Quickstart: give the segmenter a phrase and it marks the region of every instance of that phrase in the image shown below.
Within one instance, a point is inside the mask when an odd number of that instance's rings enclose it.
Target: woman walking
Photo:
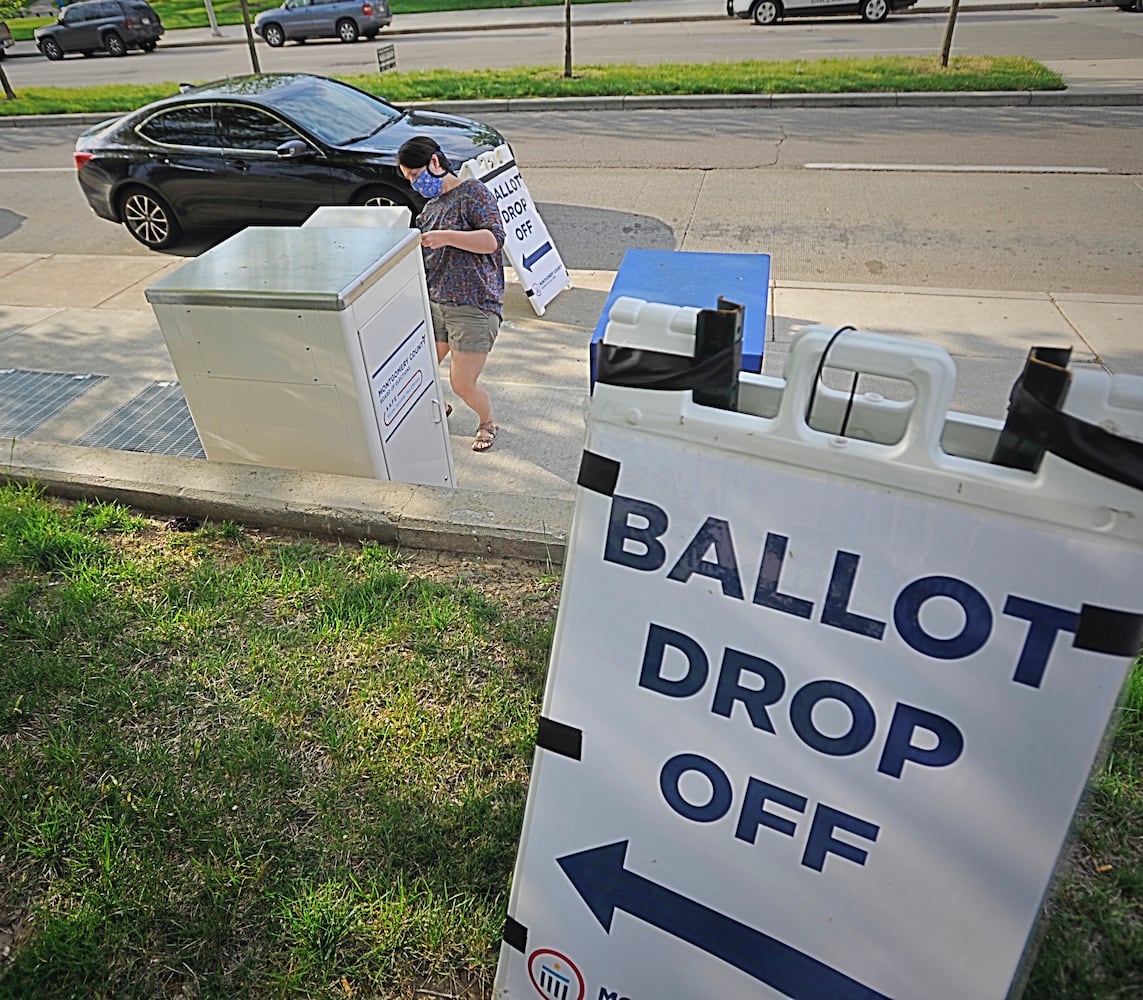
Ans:
[[[451,350],[450,383],[455,394],[478,415],[478,428],[471,448],[479,453],[491,448],[499,428],[494,421],[490,396],[478,380],[496,338],[501,320],[504,284],[501,250],[505,236],[496,200],[484,184],[477,179],[459,180],[437,142],[425,135],[408,139],[398,150],[398,167],[413,189],[428,199],[417,221],[422,233],[422,246],[438,360],[442,362]]]

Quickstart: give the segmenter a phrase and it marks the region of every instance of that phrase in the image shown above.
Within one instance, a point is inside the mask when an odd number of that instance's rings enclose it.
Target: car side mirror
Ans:
[[[276,154],[279,159],[296,159],[305,158],[314,155],[314,150],[306,143],[299,139],[291,139],[279,145],[276,149]]]

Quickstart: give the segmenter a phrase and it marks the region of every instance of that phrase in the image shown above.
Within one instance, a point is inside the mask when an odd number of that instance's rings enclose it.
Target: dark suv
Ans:
[[[86,56],[102,50],[113,56],[124,56],[129,48],[138,48],[145,52],[153,51],[164,30],[159,17],[153,8],[143,0],[86,0],[64,6],[56,23],[37,28],[34,33],[35,42],[41,53],[50,60],[60,60],[69,52],[81,52]]]

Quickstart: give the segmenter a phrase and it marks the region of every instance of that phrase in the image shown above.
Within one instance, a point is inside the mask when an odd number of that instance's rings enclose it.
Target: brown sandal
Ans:
[[[473,452],[484,452],[490,449],[492,446],[499,428],[497,424],[493,421],[490,421],[479,424],[472,446]]]

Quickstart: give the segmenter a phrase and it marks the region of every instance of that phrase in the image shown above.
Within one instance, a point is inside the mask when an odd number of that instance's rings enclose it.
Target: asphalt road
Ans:
[[[954,288],[1075,291],[1138,295],[1143,267],[1143,155],[1143,107],[1127,108],[818,109],[487,114],[512,142],[533,195],[566,263],[571,268],[615,268],[629,246],[687,250],[770,252],[775,279]],[[79,192],[70,155],[76,127],[0,129],[0,252],[149,254],[122,229],[95,217]],[[183,254],[201,251],[202,241],[180,248]]]
[[[708,21],[582,25],[573,27],[573,57],[575,64],[689,62],[722,60],[851,57],[884,54],[935,54],[940,50],[947,19],[945,15],[905,13],[878,24],[866,24],[855,18],[794,19],[761,29],[742,19],[719,18]],[[400,71],[437,68],[469,69],[537,65],[564,65],[564,29],[535,26],[507,30],[391,35],[383,32],[376,43],[343,44],[335,40],[316,40],[272,50],[258,39],[256,45],[262,71],[302,71],[341,75],[376,72],[376,44],[393,43]],[[962,9],[955,30],[953,54],[1019,53],[1040,60],[1143,59],[1143,17],[1126,14],[1111,6],[1084,8],[982,12]],[[21,42],[5,65],[13,86],[84,86],[119,83],[198,81],[251,72],[250,56],[246,44],[220,44],[182,48],[163,45],[153,54],[131,53],[125,58],[71,56],[54,64],[38,55],[30,42]],[[231,26],[222,29],[231,40],[245,40],[241,27]]]

